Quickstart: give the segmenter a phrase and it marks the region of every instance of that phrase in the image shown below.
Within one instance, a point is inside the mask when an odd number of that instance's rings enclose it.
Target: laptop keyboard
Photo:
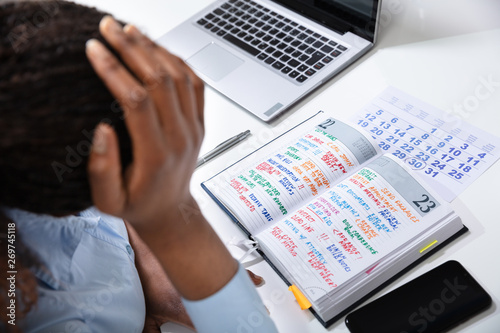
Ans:
[[[320,71],[345,52],[348,48],[265,7],[250,0],[229,0],[197,21],[197,24],[208,31],[238,47],[295,83],[301,84]]]

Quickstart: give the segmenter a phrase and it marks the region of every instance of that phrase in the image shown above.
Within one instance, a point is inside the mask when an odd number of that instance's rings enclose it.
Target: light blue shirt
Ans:
[[[36,332],[82,332],[142,332],[145,316],[145,302],[140,280],[134,262],[134,253],[128,241],[128,235],[122,220],[110,216],[106,216],[94,209],[85,210],[78,216],[69,216],[61,218],[34,214],[15,209],[4,212],[16,223],[17,234],[22,238],[23,243],[30,247],[42,263],[34,272],[38,280],[39,297],[36,308],[27,315],[26,319],[18,323],[25,333]]]
[[[22,237],[23,242],[37,254],[41,265],[34,271],[38,281],[39,300],[36,306],[19,325],[25,333],[38,332],[48,333],[79,332],[142,332],[145,318],[145,302],[141,284],[134,262],[134,253],[129,241],[124,222],[120,219],[104,214],[93,207],[77,215],[58,218],[46,215],[39,215],[16,209],[5,209],[5,214],[16,222],[17,234]],[[184,301],[187,310],[199,332],[277,332],[275,327],[245,270],[240,266],[238,272],[228,284],[215,294],[203,300],[197,301]]]
[[[245,269],[240,265],[237,273],[230,282],[219,291],[213,295],[203,300],[195,301],[182,300],[198,332],[203,333],[231,333],[235,332],[242,333],[276,333],[278,332],[275,326],[255,289],[255,288]]]

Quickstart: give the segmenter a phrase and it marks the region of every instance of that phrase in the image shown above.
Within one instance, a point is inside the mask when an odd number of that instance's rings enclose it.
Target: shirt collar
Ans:
[[[44,214],[37,214],[18,209],[4,208],[3,210],[6,215],[15,222],[18,237],[34,254],[40,261],[32,270],[37,278],[56,290],[64,289],[69,284],[71,277],[70,270],[73,255],[81,239],[84,229],[95,229],[99,222],[99,217],[82,215],[77,217],[73,215],[61,217],[56,217]]]

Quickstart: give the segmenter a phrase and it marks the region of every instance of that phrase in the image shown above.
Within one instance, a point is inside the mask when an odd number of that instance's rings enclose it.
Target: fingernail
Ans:
[[[87,52],[95,56],[98,56],[103,54],[105,50],[104,51],[104,47],[98,40],[94,39],[91,39],[86,42],[86,48]]]
[[[100,28],[104,30],[108,30],[109,29],[116,32],[121,31],[122,29],[121,25],[111,16],[109,15],[107,15],[103,17],[100,22]]]
[[[102,124],[99,124],[96,129],[94,134],[92,146],[92,151],[98,154],[103,155],[106,153],[107,149],[107,143],[106,138],[107,130],[106,125]]]
[[[139,31],[134,25],[130,24],[126,24],[123,29],[124,32],[128,34],[135,34],[139,33]]]

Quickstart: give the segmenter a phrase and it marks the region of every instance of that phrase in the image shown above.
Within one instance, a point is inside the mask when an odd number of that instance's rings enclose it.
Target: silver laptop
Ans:
[[[354,61],[375,44],[381,0],[224,0],[215,2],[159,39],[159,43],[185,60],[205,82],[264,121],[270,121]]]

